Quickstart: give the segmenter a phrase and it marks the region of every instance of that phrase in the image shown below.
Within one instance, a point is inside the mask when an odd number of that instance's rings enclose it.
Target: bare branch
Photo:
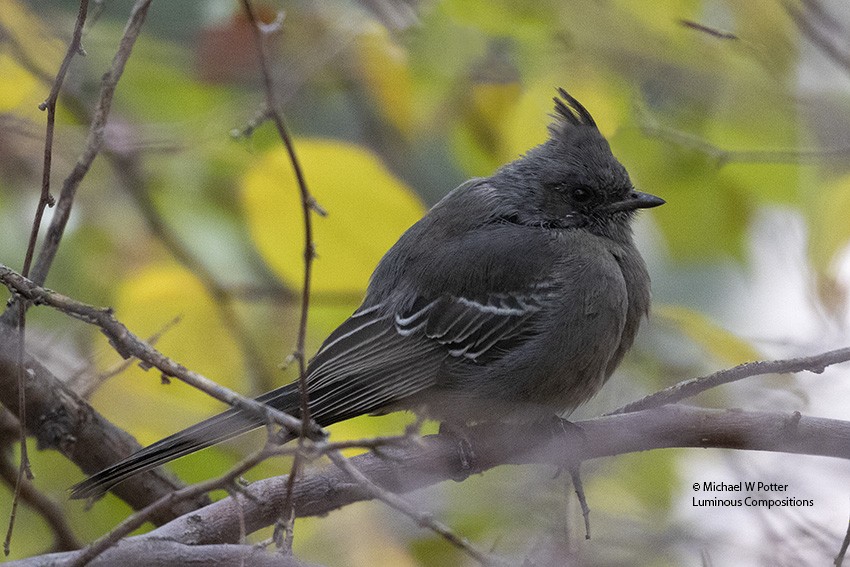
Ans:
[[[679,23],[683,26],[708,35],[715,38],[725,40],[737,40],[739,39],[735,34],[712,27],[687,19],[680,19]]]
[[[850,361],[850,347],[847,347],[811,356],[783,360],[748,362],[729,369],[725,369],[703,377],[686,380],[617,409],[608,415],[624,413],[671,404],[696,395],[704,391],[718,386],[751,377],[768,374],[785,374],[803,372],[821,373],[829,366]]]
[[[792,414],[706,409],[677,405],[597,418],[579,422],[583,436],[566,433],[555,435],[551,428],[533,424],[516,425],[494,424],[471,428],[465,433],[476,456],[476,472],[506,464],[547,464],[566,468],[579,461],[653,449],[677,447],[721,448],[793,453],[850,459],[850,422]],[[275,522],[285,496],[287,476],[254,482],[245,489],[245,494],[223,500],[159,528],[142,537],[171,540],[194,545],[240,541],[238,514],[243,514],[246,532],[251,533]],[[369,453],[350,458],[349,462],[375,485],[395,493],[407,493],[451,479],[465,478],[472,471],[464,466],[454,440],[444,435],[430,435],[415,443],[382,447],[380,454]],[[375,495],[360,483],[351,481],[348,472],[336,467],[327,467],[304,475],[296,485],[293,498],[297,517],[320,516],[355,502],[372,499]]]
[[[56,502],[40,491],[27,479],[18,480],[18,472],[6,452],[1,438],[0,440],[0,479],[10,487],[15,487],[16,482],[20,482],[19,492],[21,500],[39,514],[51,529],[54,540],[51,550],[62,551],[79,549],[82,545],[74,533],[63,510]],[[21,427],[19,423],[13,417],[9,411],[0,412],[0,420],[13,422],[2,427],[8,429]]]
[[[94,391],[103,383],[127,370],[135,361],[132,359],[126,359],[119,362],[112,367],[101,373],[96,374],[85,368],[70,376],[67,381],[68,386],[85,399],[89,399]],[[180,321],[180,317],[178,316],[169,321],[159,330],[144,340],[152,346],[155,346],[164,333]]]
[[[300,412],[303,426],[297,443],[302,447],[311,420],[307,379],[306,348],[307,321],[309,312],[312,266],[315,256],[312,223],[312,211],[317,208],[316,200],[310,193],[292,141],[279,106],[265,48],[264,34],[282,24],[282,13],[272,27],[264,26],[256,16],[254,8],[250,0],[242,0],[243,9],[253,33],[264,88],[268,117],[272,120],[285,147],[295,175],[301,199],[304,231],[304,251],[303,256],[304,266],[299,327],[294,355],[299,365]],[[280,517],[282,522],[275,527],[275,538],[279,547],[289,549],[291,545],[294,519],[291,497],[295,482],[302,464],[301,452],[297,452],[293,461],[287,493],[291,496],[285,500]]]
[[[27,355],[24,364],[29,375],[26,383],[27,429],[37,440],[39,449],[51,448],[57,450],[89,475],[142,448],[132,436],[109,422],[36,359]],[[179,484],[174,476],[161,469],[146,473],[115,488],[115,494],[136,509],[146,506],[152,499],[173,491]],[[18,346],[19,336],[14,329],[0,324],[0,402],[19,416],[17,382],[19,367],[14,353]],[[208,503],[205,498],[175,507],[151,520],[157,525]]]
[[[731,150],[720,147],[696,135],[660,125],[642,112],[642,121],[639,126],[644,135],[672,144],[699,152],[714,160],[718,169],[730,163],[799,163],[820,162],[831,159],[843,160],[850,156],[850,147],[818,148],[797,148],[766,150]]]
[[[113,567],[117,565],[124,567],[171,567],[175,565],[199,565],[219,567],[237,565],[256,567],[319,567],[314,564],[306,564],[293,557],[285,557],[278,554],[271,554],[256,546],[227,544],[197,546],[162,540],[138,539],[127,539],[120,542],[89,563],[89,567]],[[9,567],[41,567],[48,565],[58,567],[71,564],[79,552],[39,556],[5,564]]]
[[[365,489],[370,499],[377,499],[414,520],[420,526],[432,530],[455,546],[459,548],[483,565],[492,565],[497,564],[497,559],[479,550],[466,539],[455,534],[449,527],[433,518],[431,514],[421,512],[403,499],[388,491],[381,488],[360,471],[350,460],[346,459],[337,451],[329,451],[328,456],[334,464]]]
[[[25,276],[29,275],[38,236],[45,209],[54,205],[54,200],[50,192],[50,181],[56,105],[58,94],[72,58],[81,51],[80,41],[87,12],[88,0],[81,0],[72,39],[55,79],[48,98],[39,108],[48,110],[43,158],[42,187],[33,222],[25,256],[22,272]],[[14,484],[12,503],[7,531],[4,543],[4,554],[9,555],[19,499],[25,489],[24,482],[33,478],[29,461],[26,434],[26,402],[25,395],[26,371],[23,363],[25,356],[25,319],[26,305],[17,311],[18,348],[16,349],[18,373],[18,398],[20,434],[20,459],[16,482]]]
[[[815,22],[788,0],[783,0],[782,4],[786,11],[803,35],[807,38],[823,53],[835,63],[844,69],[846,73],[850,74],[850,53],[842,51],[833,39]],[[825,18],[826,14],[819,7],[812,12],[823,22],[832,22],[827,25],[835,25],[835,21]],[[844,39],[846,30],[839,35]]]
[[[46,207],[54,205],[54,199],[50,192],[50,182],[56,106],[59,94],[67,71],[74,56],[82,53],[81,41],[82,33],[88,10],[88,0],[81,0],[70,44],[54,80],[49,94],[46,100],[39,105],[40,110],[47,110],[47,116],[42,175],[42,189],[34,220],[26,253],[22,274],[28,276],[44,211]]]
[[[298,419],[241,395],[216,383],[202,375],[189,369],[167,357],[134,334],[122,323],[115,318],[111,309],[93,307],[38,285],[0,263],[0,283],[33,304],[42,304],[50,306],[74,318],[99,327],[109,339],[110,343],[120,355],[126,358],[134,357],[140,360],[146,368],[155,367],[166,376],[177,378],[186,383],[229,405],[238,407],[255,415],[266,416],[282,426],[294,432],[300,431],[302,422]]]
[[[138,0],[134,5],[109,71],[104,76],[97,105],[84,149],[71,173],[64,181],[52,220],[33,270],[32,279],[39,284],[43,284],[56,254],[70,214],[76,191],[103,146],[104,131],[109,114],[115,90],[145,19],[152,0]]]

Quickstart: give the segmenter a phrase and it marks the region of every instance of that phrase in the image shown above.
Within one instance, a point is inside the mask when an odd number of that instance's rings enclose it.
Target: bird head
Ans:
[[[533,224],[555,228],[586,227],[593,232],[601,232],[609,236],[612,229],[627,228],[630,220],[636,210],[658,206],[664,203],[662,199],[635,189],[625,168],[613,155],[609,145],[586,108],[563,89],[558,89],[559,96],[554,98],[554,120],[549,127],[549,140],[532,149],[519,159],[503,167],[493,176],[491,183],[505,194],[513,194],[512,220],[521,224]]]

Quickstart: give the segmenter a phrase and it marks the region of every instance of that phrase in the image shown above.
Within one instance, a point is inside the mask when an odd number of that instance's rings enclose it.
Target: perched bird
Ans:
[[[328,337],[306,369],[311,416],[322,427],[357,416],[405,409],[455,425],[489,421],[534,421],[567,414],[599,391],[631,346],[640,323],[650,307],[650,280],[644,263],[633,242],[630,224],[637,210],[664,204],[662,199],[636,190],[587,110],[563,89],[559,89],[548,140],[486,178],[469,180],[444,197],[387,252],[373,273],[362,305]],[[259,417],[234,408],[157,442],[89,478],[72,489],[73,499],[97,496],[131,476],[263,425]],[[257,400],[288,413],[299,415],[299,389],[295,382],[260,396]]]

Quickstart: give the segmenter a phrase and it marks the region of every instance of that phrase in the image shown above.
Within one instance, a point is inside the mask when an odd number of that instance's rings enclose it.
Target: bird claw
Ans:
[[[566,436],[567,439],[571,439],[575,437],[579,438],[583,442],[588,441],[583,427],[564,418],[557,416],[553,416],[550,423],[550,427],[551,435],[554,437]]]
[[[451,439],[455,444],[460,464],[460,469],[452,474],[452,480],[459,482],[464,480],[473,474],[482,472],[480,468],[476,463],[477,456],[463,427],[445,422],[441,422],[438,433],[441,435]]]

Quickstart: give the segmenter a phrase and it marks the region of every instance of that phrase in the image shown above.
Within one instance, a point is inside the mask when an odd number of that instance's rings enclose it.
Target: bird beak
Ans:
[[[609,211],[631,211],[643,208],[653,208],[665,204],[665,200],[651,194],[633,190],[627,196],[624,200],[614,203],[607,207]]]

